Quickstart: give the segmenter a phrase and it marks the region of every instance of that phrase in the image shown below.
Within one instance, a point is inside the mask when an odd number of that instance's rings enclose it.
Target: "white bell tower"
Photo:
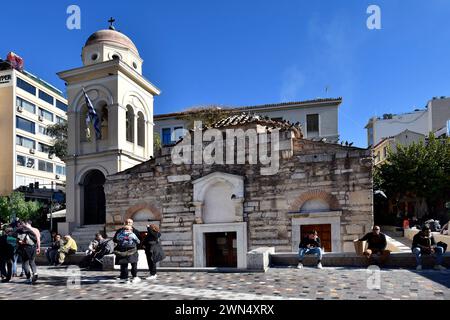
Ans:
[[[110,19],[110,29],[97,31],[89,37],[82,51],[82,67],[58,73],[58,76],[66,82],[68,99],[68,157],[66,161],[66,172],[67,176],[66,189],[67,204],[66,215],[66,223],[59,223],[59,233],[70,233],[74,228],[85,225],[101,225],[109,222],[105,220],[105,202],[103,185],[107,176],[127,169],[149,159],[153,154],[153,97],[160,94],[160,90],[142,76],[142,60],[134,43],[125,35],[115,30]],[[97,139],[92,122],[86,123],[87,107],[83,92],[83,88],[87,93],[100,120],[101,139]]]

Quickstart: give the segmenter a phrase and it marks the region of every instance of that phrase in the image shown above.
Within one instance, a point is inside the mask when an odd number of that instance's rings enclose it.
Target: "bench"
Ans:
[[[67,255],[65,259],[64,265],[79,265],[80,263],[86,256],[85,252],[75,252],[77,253],[71,255]],[[114,270],[114,266],[115,256],[112,254],[103,257],[103,270]],[[36,260],[35,260],[37,265],[49,265],[47,259],[45,255],[45,247],[41,247],[41,252],[40,254],[36,256]]]
[[[368,267],[367,258],[364,256],[360,256],[355,253],[324,253],[322,259],[322,265],[332,267]],[[385,265],[387,267],[416,268],[416,261],[413,253],[405,252],[392,252]],[[270,266],[296,266],[298,263],[298,254],[294,252],[289,252],[287,253],[278,253],[270,254]],[[306,255],[303,261],[304,266],[314,266],[317,262],[316,257],[312,255]],[[423,255],[423,267],[429,267],[434,265],[434,257],[427,255]],[[450,253],[446,252],[444,255],[443,265],[450,269]]]

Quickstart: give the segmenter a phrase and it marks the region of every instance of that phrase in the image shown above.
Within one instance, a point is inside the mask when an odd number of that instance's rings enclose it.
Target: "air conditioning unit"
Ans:
[[[60,175],[56,175],[56,179],[60,179]]]
[[[43,120],[43,116],[38,116],[38,120],[42,122]]]
[[[35,154],[35,149],[31,149],[29,150],[30,154]]]
[[[21,113],[23,112],[23,108],[21,106],[17,106],[17,111]]]

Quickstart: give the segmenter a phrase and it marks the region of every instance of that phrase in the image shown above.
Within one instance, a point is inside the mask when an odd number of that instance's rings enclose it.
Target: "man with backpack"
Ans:
[[[38,278],[37,268],[35,262],[36,254],[40,254],[40,233],[38,229],[32,227],[30,220],[23,222],[20,228],[17,229],[18,252],[22,259],[22,267],[25,273],[28,283],[35,284]]]

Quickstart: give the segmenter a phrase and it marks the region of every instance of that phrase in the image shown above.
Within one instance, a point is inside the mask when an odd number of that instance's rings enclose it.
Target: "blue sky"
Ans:
[[[216,1],[212,0],[118,1],[60,1],[17,1],[8,13],[2,15],[3,30],[0,45],[0,54],[4,59],[8,51],[14,51],[24,58],[26,69],[64,90],[63,82],[56,76],[56,72],[81,66],[80,50],[91,33],[107,27],[109,16],[115,17],[117,29],[128,35],[136,44],[144,61],[144,75],[162,90],[161,96],[155,99],[155,114],[179,111],[189,107],[206,104],[239,106],[343,96],[339,114],[339,129],[342,140],[352,141],[358,146],[367,146],[365,126],[370,116],[411,111],[416,108],[423,108],[431,97],[450,95],[450,28],[447,23],[450,12],[450,0],[347,0],[343,1],[321,0],[283,0],[277,1],[255,0],[238,0]],[[66,25],[66,9],[71,3],[81,7],[81,30],[67,30]],[[381,30],[369,30],[366,26],[367,8],[371,3],[381,7]]]

